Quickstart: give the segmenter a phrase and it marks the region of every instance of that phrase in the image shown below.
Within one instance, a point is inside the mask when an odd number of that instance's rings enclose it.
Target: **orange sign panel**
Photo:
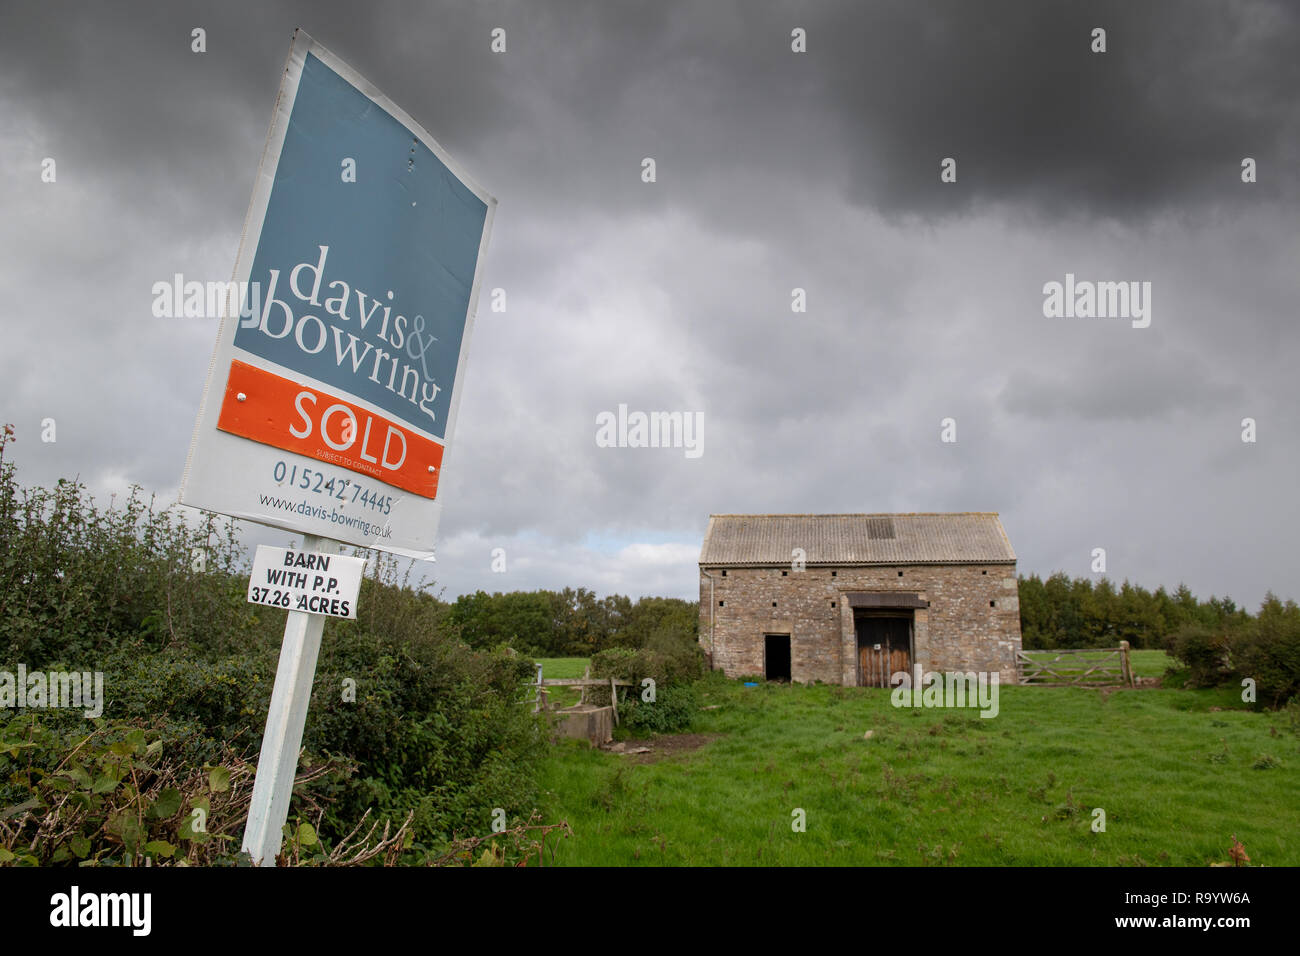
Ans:
[[[232,362],[217,426],[222,431],[313,458],[369,476],[387,484],[433,500],[436,496],[444,446],[376,414],[321,390],[303,385],[237,360]]]

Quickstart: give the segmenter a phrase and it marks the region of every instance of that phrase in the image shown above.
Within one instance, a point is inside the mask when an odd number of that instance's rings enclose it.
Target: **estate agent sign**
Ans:
[[[415,557],[431,557],[440,508],[438,489],[455,421],[486,243],[496,202],[467,176],[425,130],[355,72],[300,31],[295,34],[250,207],[234,276],[242,307],[223,318],[181,489],[184,504],[294,531]]]

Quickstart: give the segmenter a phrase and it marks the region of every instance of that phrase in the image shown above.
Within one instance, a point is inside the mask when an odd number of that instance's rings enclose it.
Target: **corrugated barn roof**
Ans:
[[[1013,563],[1017,559],[996,513],[964,513],[851,514],[829,515],[711,515],[699,562],[701,566],[789,565],[795,548],[803,548],[807,565],[836,565]]]

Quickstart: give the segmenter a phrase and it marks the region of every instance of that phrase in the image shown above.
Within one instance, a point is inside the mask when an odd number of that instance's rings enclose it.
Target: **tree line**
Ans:
[[[673,598],[643,597],[635,601],[625,595],[613,594],[602,598],[586,588],[567,588],[557,591],[546,590],[487,593],[483,591],[458,597],[449,607],[447,621],[471,648],[491,648],[505,643],[521,653],[543,657],[589,656],[615,648],[677,647],[696,643],[699,610],[696,602]]]
[[[1212,629],[1225,629],[1244,624],[1251,616],[1229,597],[1200,600],[1183,583],[1171,594],[1162,586],[1153,592],[1125,580],[1118,588],[1110,579],[1071,578],[1061,571],[1042,579],[1037,574],[1019,576],[1019,597],[1023,646],[1027,649],[1113,647],[1126,639],[1134,649],[1161,649],[1167,638],[1190,626]]]

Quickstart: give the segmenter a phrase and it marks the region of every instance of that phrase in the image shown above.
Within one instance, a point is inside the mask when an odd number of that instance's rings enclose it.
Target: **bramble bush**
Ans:
[[[212,762],[197,763],[183,756],[166,733],[139,721],[113,725],[101,718],[72,732],[57,730],[29,711],[0,726],[0,798],[8,808],[0,814],[0,864],[29,865],[124,866],[150,864],[237,865],[255,767],[226,747]],[[321,812],[316,797],[330,779],[345,776],[348,769],[341,760],[300,767],[297,779],[297,810]]]
[[[342,826],[373,805],[399,817],[414,811],[413,830],[419,843],[431,846],[460,834],[488,831],[491,808],[500,807],[512,815],[526,815],[534,800],[533,770],[546,748],[544,727],[525,704],[525,683],[533,674],[532,662],[504,651],[477,652],[451,640],[404,638],[358,630],[348,637],[336,634],[322,650],[304,741],[314,752],[345,755],[360,766],[356,775],[342,786],[326,819]],[[355,680],[355,702],[344,701],[344,680]]]

